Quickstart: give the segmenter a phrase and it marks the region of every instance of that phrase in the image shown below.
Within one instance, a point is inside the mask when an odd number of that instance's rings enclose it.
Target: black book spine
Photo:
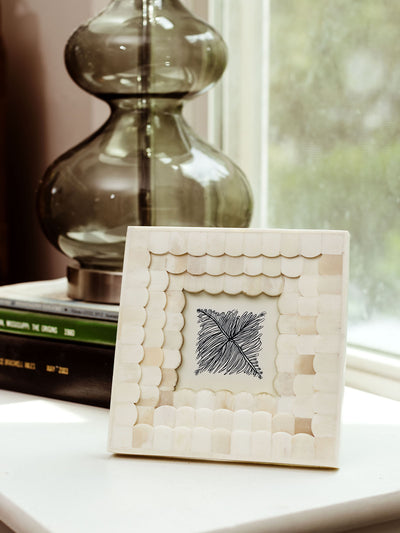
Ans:
[[[91,405],[108,408],[110,404],[112,378],[115,347],[30,337],[16,335],[0,334],[0,388]]]

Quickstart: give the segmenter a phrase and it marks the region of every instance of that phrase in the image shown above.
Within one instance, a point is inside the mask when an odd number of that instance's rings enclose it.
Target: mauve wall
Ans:
[[[64,68],[63,51],[66,41],[76,27],[87,20],[98,8],[106,5],[107,1],[95,0],[0,0],[2,15],[2,34],[6,57],[6,107],[4,123],[5,132],[6,188],[5,198],[8,235],[8,274],[4,281],[11,282],[50,278],[65,275],[65,259],[47,241],[40,230],[35,209],[35,191],[39,180],[48,165],[59,155],[91,133],[103,114],[93,98],[83,92],[70,79]]]

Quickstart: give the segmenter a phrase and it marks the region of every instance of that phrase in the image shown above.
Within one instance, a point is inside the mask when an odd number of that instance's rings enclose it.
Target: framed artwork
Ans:
[[[178,457],[198,459],[334,467],[338,467],[338,456],[346,335],[349,235],[341,231],[315,231],[138,227],[132,227],[128,229],[123,276],[110,415],[109,450],[115,453]]]

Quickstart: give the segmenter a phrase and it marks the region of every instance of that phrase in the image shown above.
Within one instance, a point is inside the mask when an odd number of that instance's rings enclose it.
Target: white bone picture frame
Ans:
[[[347,321],[347,294],[349,263],[349,234],[343,231],[284,230],[130,227],[127,234],[112,390],[109,435],[109,450],[114,453],[175,457],[209,460],[284,464],[338,468],[340,417],[343,392]],[[244,344],[243,332],[252,326],[250,343]]]

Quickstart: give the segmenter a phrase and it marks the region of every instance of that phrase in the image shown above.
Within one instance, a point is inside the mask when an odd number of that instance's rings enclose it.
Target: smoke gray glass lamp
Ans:
[[[110,117],[97,132],[60,157],[49,167],[40,183],[37,197],[39,216],[44,231],[50,242],[71,259],[68,273],[69,297],[91,301],[118,302],[127,225],[246,227],[250,223],[252,208],[251,194],[244,174],[230,159],[198,138],[182,117],[183,101],[209,89],[222,75],[226,65],[226,47],[220,35],[209,25],[193,16],[178,0],[112,0],[106,9],[86,24],[77,29],[66,45],[65,58],[69,74],[82,89],[106,101],[111,109]]]

